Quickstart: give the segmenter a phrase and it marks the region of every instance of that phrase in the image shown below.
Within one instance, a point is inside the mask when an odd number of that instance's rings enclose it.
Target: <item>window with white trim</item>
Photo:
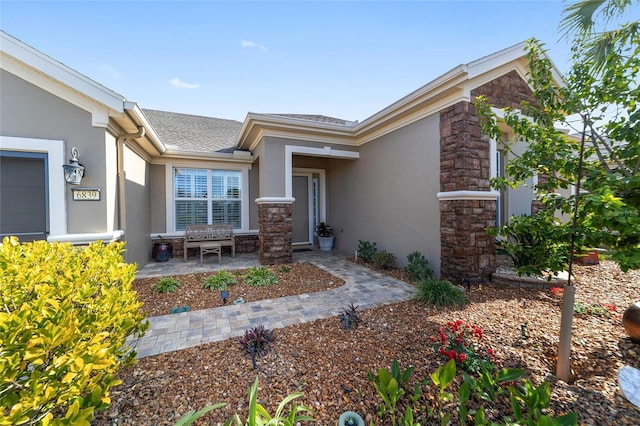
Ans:
[[[236,229],[240,229],[242,225],[241,220],[242,215],[241,196],[241,171],[175,168],[174,173],[175,228],[177,231],[184,230],[187,224],[231,224]]]

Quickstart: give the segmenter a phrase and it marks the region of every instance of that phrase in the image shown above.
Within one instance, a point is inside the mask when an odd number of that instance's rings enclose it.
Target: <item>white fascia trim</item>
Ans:
[[[118,112],[123,112],[123,107],[124,97],[65,65],[4,32],[0,31],[1,51],[11,57],[75,90],[84,95]],[[2,63],[2,68],[5,68],[4,57]]]
[[[287,145],[285,147],[285,198],[292,198],[292,175],[293,171],[292,164],[292,160],[293,154],[303,154],[313,156],[349,159],[359,159],[359,152],[353,151],[337,150],[327,146],[320,148],[303,146]]]
[[[467,67],[469,78],[470,80],[478,76],[510,62],[518,60],[518,59],[527,56],[525,51],[526,45],[525,41],[506,48],[468,63]]]
[[[500,192],[496,191],[479,191],[462,190],[458,191],[437,192],[438,201],[459,200],[497,200],[500,196]]]
[[[258,204],[292,204],[295,200],[295,198],[291,197],[261,197],[254,200]]]
[[[130,113],[135,119],[137,125],[140,125],[145,128],[145,137],[150,140],[155,148],[162,154],[163,154],[168,150],[157,134],[151,125],[146,116],[140,107],[135,102],[125,101],[123,104],[124,109]]]
[[[80,245],[89,244],[97,241],[112,242],[120,241],[124,235],[124,230],[115,230],[115,231],[103,233],[87,233],[69,234],[50,236],[47,239],[48,242],[69,242],[75,245]]]
[[[387,107],[371,116],[356,126],[356,134],[379,121],[386,121],[391,114],[397,115],[397,110],[406,109],[409,105],[414,103],[421,98],[425,97],[428,93],[433,92],[437,89],[441,92],[443,86],[451,85],[456,82],[466,77],[467,69],[466,65],[459,65],[451,70],[421,87]]]
[[[67,230],[67,207],[65,195],[66,187],[66,183],[64,178],[63,165],[68,163],[65,159],[65,148],[64,141],[0,136],[0,149],[10,151],[47,153],[48,205],[49,231],[50,235],[59,235],[66,234]]]

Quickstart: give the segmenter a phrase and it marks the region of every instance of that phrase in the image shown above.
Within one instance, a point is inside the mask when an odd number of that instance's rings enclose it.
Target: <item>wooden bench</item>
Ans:
[[[189,248],[197,248],[201,250],[201,246],[210,243],[217,243],[220,247],[231,247],[232,255],[235,258],[235,242],[232,225],[187,225],[185,230],[184,245],[183,249],[184,253],[184,260],[187,261]]]

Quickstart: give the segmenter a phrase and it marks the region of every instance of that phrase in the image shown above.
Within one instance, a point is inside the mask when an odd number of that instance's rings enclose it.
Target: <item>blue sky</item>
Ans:
[[[568,70],[569,46],[557,31],[565,2],[557,1],[330,1],[232,2],[210,1],[50,1],[44,2],[1,0],[0,5],[0,26],[2,30],[146,108],[231,119],[242,121],[248,112],[321,114],[352,120],[363,120],[456,66],[495,52],[535,36],[546,44],[551,58],[562,72]]]

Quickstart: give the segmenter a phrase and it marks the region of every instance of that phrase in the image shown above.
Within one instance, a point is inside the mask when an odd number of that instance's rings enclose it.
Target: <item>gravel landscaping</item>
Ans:
[[[251,358],[242,351],[236,338],[142,359],[119,375],[123,384],[111,390],[111,409],[97,415],[93,425],[171,425],[185,412],[218,402],[227,403],[224,408],[210,412],[197,424],[214,425],[221,423],[234,413],[246,414],[248,388],[258,375],[260,382],[258,399],[272,413],[285,395],[300,391],[305,395],[297,401],[313,408],[317,425],[335,425],[341,412],[351,410],[377,425],[391,424],[388,416],[377,417],[381,401],[366,373],[389,365],[397,358],[401,367],[415,366],[411,382],[429,380],[429,374],[444,362],[431,348],[429,339],[447,322],[459,319],[484,329],[483,343],[493,349],[502,366],[526,368],[533,383],[551,380],[552,398],[550,413],[554,415],[575,411],[579,412],[579,425],[638,425],[640,410],[624,399],[617,385],[617,371],[623,364],[640,368],[640,345],[632,343],[625,333],[621,321],[622,312],[632,303],[640,300],[640,271],[622,273],[613,262],[603,261],[598,265],[575,267],[576,299],[586,306],[608,305],[607,312],[576,314],[573,321],[572,374],[568,384],[554,379],[560,317],[561,297],[546,289],[521,288],[488,283],[474,286],[467,293],[470,303],[463,308],[434,308],[411,301],[360,311],[362,322],[357,329],[344,330],[338,317],[325,319],[275,330],[276,340],[268,354],[257,359],[258,370],[252,369]],[[280,280],[277,286],[253,288],[241,282],[230,288],[230,300],[241,296],[247,301],[325,290],[342,284],[341,280],[310,264],[292,264],[288,272],[274,268]],[[219,292],[200,289],[204,275],[179,276],[181,286],[175,294],[157,295],[151,289],[157,279],[136,280],[135,287],[149,315],[163,314],[175,306],[189,305],[193,309],[221,306]],[[497,420],[510,412],[506,400],[499,400],[486,416]],[[423,385],[422,406],[432,406],[435,389]],[[522,337],[522,324],[526,324],[527,337]],[[438,424],[422,417],[422,424]],[[405,278],[401,271],[395,271],[394,277]]]

